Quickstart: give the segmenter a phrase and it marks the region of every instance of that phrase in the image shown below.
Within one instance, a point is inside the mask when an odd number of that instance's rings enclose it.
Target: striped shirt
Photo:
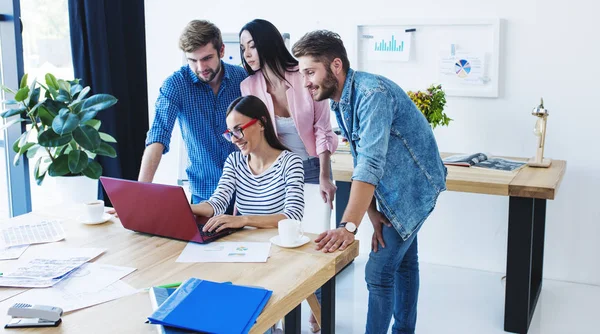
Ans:
[[[223,214],[228,206],[235,191],[236,199],[236,207],[241,215],[259,215],[282,214],[291,219],[302,220],[304,208],[304,179],[303,162],[299,156],[289,151],[282,151],[276,161],[265,171],[259,175],[255,175],[249,168],[247,157],[240,152],[231,153],[225,163],[222,176],[215,192],[207,202],[214,208],[214,216]]]
[[[235,146],[221,136],[226,129],[226,111],[231,102],[241,96],[240,84],[247,76],[244,68],[220,62],[224,71],[223,78],[217,95],[214,94],[210,86],[200,80],[188,65],[183,66],[164,81],[155,105],[156,113],[153,123],[147,135],[146,146],[156,142],[164,145],[163,154],[168,152],[175,120],[178,120],[184,142],[188,153],[189,163],[186,170],[190,183],[191,193],[203,200],[207,200],[217,187],[224,163],[230,153],[235,151]]]

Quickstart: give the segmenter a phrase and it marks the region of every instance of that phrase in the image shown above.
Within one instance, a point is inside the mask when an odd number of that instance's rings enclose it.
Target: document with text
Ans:
[[[271,242],[213,242],[209,244],[201,244],[190,242],[181,253],[176,262],[221,262],[225,263],[230,262],[266,262],[270,254]]]
[[[106,249],[94,248],[57,248],[46,252],[38,257],[22,263],[18,263],[13,271],[7,272],[0,276],[0,286],[25,287],[41,287],[52,286],[85,263],[95,258],[104,252]]]
[[[86,263],[76,270],[66,278],[50,288],[46,289],[31,289],[13,298],[17,302],[26,302],[30,304],[51,305],[61,307],[65,313],[67,312],[87,307],[115,299],[132,294],[138,291],[138,290],[119,280],[137,269],[134,268],[92,263]]]
[[[43,221],[30,222],[5,226],[0,231],[0,247],[5,247],[52,242],[60,241],[66,237],[61,222],[57,220]]]

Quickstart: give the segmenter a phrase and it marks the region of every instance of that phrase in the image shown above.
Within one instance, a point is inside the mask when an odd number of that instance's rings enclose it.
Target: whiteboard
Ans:
[[[356,48],[357,69],[363,71],[382,75],[396,82],[406,91],[424,90],[432,84],[440,84],[448,96],[490,97],[499,97],[501,19],[396,19],[398,20],[380,21],[357,25]],[[396,47],[391,49],[381,50],[382,45],[392,45]],[[406,48],[402,50],[395,45],[403,41]],[[400,51],[404,51],[404,56]]]

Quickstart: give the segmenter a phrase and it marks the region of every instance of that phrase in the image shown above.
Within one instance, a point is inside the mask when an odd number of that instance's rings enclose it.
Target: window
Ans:
[[[0,129],[0,219],[30,212],[29,190],[27,177],[26,164],[22,163],[17,166],[13,166],[12,162],[16,153],[12,150],[12,144],[22,133],[21,127],[16,123],[6,129]],[[18,0],[0,1],[0,83],[9,87],[17,87],[19,76],[22,70],[19,66],[22,55],[17,52],[21,43],[20,35],[17,33],[20,23],[14,19],[19,17],[19,11]],[[6,96],[4,91],[0,91],[0,101],[13,96]],[[0,126],[5,124],[4,117],[0,121]],[[2,105],[1,111],[11,107]]]
[[[74,78],[71,49],[68,4],[68,0],[21,0],[21,15],[23,23],[23,52],[24,70],[28,75],[30,83],[34,78],[45,84],[45,73],[52,73],[58,78],[69,80]],[[46,177],[41,187],[37,185],[33,176],[34,163],[29,165],[29,175],[32,206],[33,210],[37,210],[49,205],[57,203],[62,199],[55,198],[54,183],[51,178]]]

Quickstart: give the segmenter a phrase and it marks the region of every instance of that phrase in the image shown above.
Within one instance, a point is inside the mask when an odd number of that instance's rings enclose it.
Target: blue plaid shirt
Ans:
[[[155,105],[156,113],[152,126],[147,135],[146,146],[157,142],[163,144],[165,148],[163,154],[168,152],[175,119],[179,121],[181,131],[191,163],[186,170],[190,183],[191,193],[203,200],[209,199],[217,186],[222,173],[224,163],[231,152],[235,151],[235,146],[223,138],[221,134],[226,130],[226,111],[231,102],[241,96],[240,84],[247,76],[246,71],[241,67],[228,64],[221,62],[225,74],[216,97],[210,86],[200,80],[188,65],[183,66],[164,81]]]

